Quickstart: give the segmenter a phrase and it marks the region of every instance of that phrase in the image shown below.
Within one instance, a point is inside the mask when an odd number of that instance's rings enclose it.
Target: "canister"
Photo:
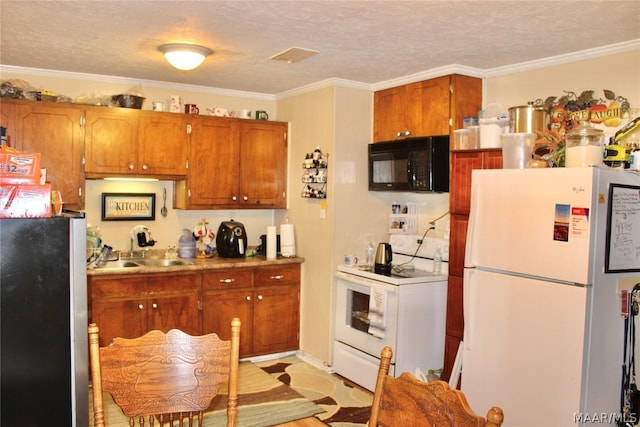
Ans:
[[[566,145],[566,156],[565,167],[585,167],[602,165],[604,156],[604,132],[591,126],[588,122],[581,122],[580,126],[577,127],[568,132],[565,137]]]
[[[509,108],[510,133],[535,133],[539,131],[543,131],[548,129],[549,121],[549,114],[547,110],[544,106],[535,106],[532,104],[527,104],[529,105],[517,106]]]

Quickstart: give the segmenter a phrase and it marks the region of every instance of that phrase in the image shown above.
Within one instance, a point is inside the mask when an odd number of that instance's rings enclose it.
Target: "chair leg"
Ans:
[[[94,322],[88,326],[89,340],[90,365],[92,384],[92,394],[94,421],[94,427],[105,427],[104,411],[101,376],[99,346],[99,328]]]

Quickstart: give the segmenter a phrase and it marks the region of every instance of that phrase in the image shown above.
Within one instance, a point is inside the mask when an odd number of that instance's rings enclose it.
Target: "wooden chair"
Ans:
[[[129,419],[130,426],[134,427],[136,418],[140,426],[144,426],[146,417],[151,427],[158,419],[161,427],[165,422],[172,426],[178,421],[181,427],[186,420],[192,427],[195,415],[201,427],[203,420],[203,413],[217,394],[221,384],[228,382],[227,427],[235,427],[238,398],[238,376],[240,319],[234,318],[231,323],[231,341],[223,341],[215,334],[191,336],[175,328],[167,333],[155,330],[135,339],[115,338],[109,346],[99,347],[99,327],[94,323],[88,326],[94,417],[94,427],[105,427],[103,400],[103,391],[109,392],[117,404]]]
[[[451,390],[445,381],[424,382],[419,380],[409,373],[403,373],[397,378],[388,375],[389,368],[393,353],[390,347],[386,346],[381,353],[381,358],[368,427],[382,427],[401,426],[424,427],[433,426],[468,427],[475,426],[500,427],[504,418],[502,409],[494,407],[488,411],[486,420],[472,412],[463,393],[457,390]]]

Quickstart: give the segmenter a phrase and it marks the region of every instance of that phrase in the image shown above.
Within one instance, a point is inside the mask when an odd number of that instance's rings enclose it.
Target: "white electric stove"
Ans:
[[[415,374],[418,370],[425,373],[430,369],[441,369],[443,364],[448,264],[448,241],[444,239],[400,234],[390,236],[389,242],[392,247],[392,271],[390,275],[379,274],[362,265],[350,266],[341,265],[337,267],[336,322],[333,367],[335,372],[370,390],[374,389],[381,349],[387,345],[395,351],[389,373],[396,375],[406,371]],[[439,246],[443,255],[441,273],[436,275],[432,272],[434,252]],[[423,240],[422,244],[417,243],[419,239]]]

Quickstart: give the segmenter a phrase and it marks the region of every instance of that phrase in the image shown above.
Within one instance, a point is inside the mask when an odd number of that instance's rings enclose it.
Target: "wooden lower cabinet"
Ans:
[[[298,312],[299,302],[299,293],[297,285],[280,284],[276,286],[255,288],[254,297],[253,338],[253,354],[266,354],[298,349],[298,332],[299,316]]]
[[[222,339],[229,339],[230,332],[228,326],[232,318],[237,317],[241,320],[240,345],[240,356],[245,357],[298,349],[299,317],[300,266],[297,264],[253,268],[238,268],[219,270],[212,270],[203,273],[203,333],[217,332]]]
[[[88,276],[90,313],[90,321],[96,323],[100,329],[100,346],[108,345],[114,337],[134,338],[154,329],[166,331],[175,328],[180,329],[187,333],[196,335],[200,333],[200,312],[198,308],[200,281],[199,273],[183,273],[165,274],[102,276]]]
[[[240,353],[241,357],[251,353],[252,347],[253,300],[252,290],[253,282],[253,273],[251,268],[231,268],[203,272],[202,283],[203,289],[202,293],[203,333],[217,333],[222,340],[229,340],[231,332],[229,326],[231,321],[235,316],[241,320],[240,338]]]
[[[299,349],[299,327],[300,263],[252,267],[228,268],[158,274],[114,275],[88,276],[89,320],[98,324],[100,331],[100,346],[108,345],[115,337],[134,338],[154,329],[166,331],[176,328],[193,335],[216,333],[223,340],[230,340],[230,322],[235,316],[241,320],[240,344],[240,357],[246,357]]]

